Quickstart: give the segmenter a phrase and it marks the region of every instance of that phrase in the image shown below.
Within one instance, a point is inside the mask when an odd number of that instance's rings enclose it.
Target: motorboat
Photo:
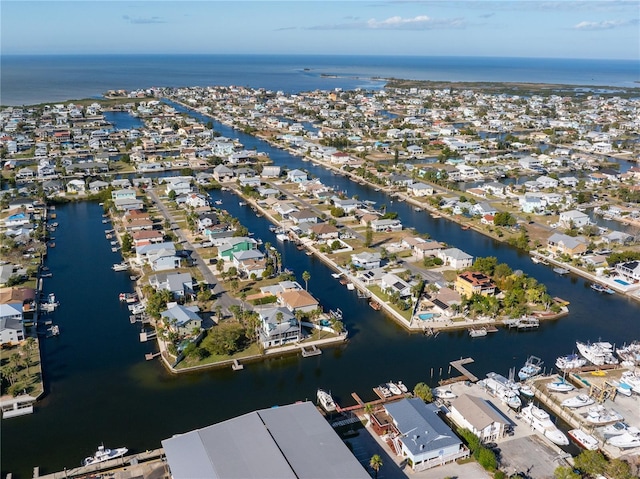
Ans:
[[[474,338],[477,337],[482,337],[487,335],[487,329],[483,327],[479,328],[471,328],[469,329],[469,333],[470,337]]]
[[[398,386],[394,383],[390,381],[390,382],[387,383],[387,387],[393,396],[394,395],[400,395],[403,393],[402,392]]]
[[[388,398],[392,396],[392,394],[390,390],[389,389],[387,384],[382,384],[378,386],[378,389],[380,393],[384,398]]]
[[[614,436],[609,438],[606,442],[611,445],[619,448],[624,449],[632,448],[640,446],[640,429],[633,427],[628,427],[622,434]]]
[[[581,447],[588,450],[597,450],[599,447],[599,441],[593,436],[585,432],[581,429],[570,429],[567,433],[574,441],[577,444]]]
[[[317,389],[317,397],[318,401],[324,410],[328,412],[332,412],[336,410],[336,405],[330,393],[322,389]]]
[[[96,452],[93,456],[86,457],[82,462],[82,466],[87,466],[97,464],[109,460],[118,458],[124,456],[128,451],[128,449],[124,447],[113,449],[105,448],[104,445],[100,445]]]
[[[565,381],[564,378],[559,378],[558,380],[547,383],[546,382],[546,386],[549,391],[566,393],[575,389],[573,385]]]
[[[590,287],[594,290],[598,292],[603,292],[609,294],[614,294],[615,292],[614,290],[598,283],[592,283]]]
[[[563,371],[579,368],[587,364],[587,360],[577,354],[571,354],[564,356],[558,357],[555,364],[557,368]]]
[[[526,384],[521,386],[519,390],[521,394],[527,397],[534,397],[534,391],[530,385]]]
[[[522,404],[519,394],[519,387],[517,384],[501,375],[494,372],[487,373],[487,378],[482,381],[482,384],[488,392],[496,397],[513,409],[518,409]]]
[[[631,387],[632,391],[640,395],[640,375],[634,372],[630,371],[625,371],[620,378],[620,382],[626,384]]]
[[[568,445],[569,441],[566,435],[557,428],[546,411],[533,405],[533,403],[530,403],[520,411],[524,420],[530,424],[535,429],[542,433],[549,440],[558,445]]]
[[[586,394],[580,394],[566,399],[561,402],[561,406],[571,408],[577,408],[591,405],[595,402],[593,398]]]
[[[585,343],[578,341],[576,343],[577,348],[581,355],[594,365],[600,366],[606,364],[618,364],[618,359],[613,354],[613,347],[610,343],[606,342]]]
[[[600,430],[603,437],[608,438],[619,435],[624,434],[629,426],[625,423],[621,421],[616,422],[605,426]]]
[[[128,270],[129,267],[128,263],[124,262],[120,262],[122,263],[117,263],[112,265],[112,269],[115,271],[124,271]]]
[[[585,416],[585,420],[591,424],[602,425],[621,421],[624,419],[622,415],[611,409],[607,409],[601,405],[596,406],[592,406],[587,412]]]
[[[557,267],[552,269],[554,270],[553,271],[558,274],[561,275],[565,275],[569,273],[569,270],[563,268]]]
[[[617,393],[621,394],[629,398],[632,394],[632,386],[624,382],[616,381],[617,380],[612,380],[611,379],[610,384],[616,387]]]
[[[636,365],[640,365],[640,342],[634,342],[629,345],[625,346],[616,349],[616,353],[624,365],[629,365],[630,368]]]
[[[447,400],[454,399],[458,396],[449,388],[444,388],[440,387],[442,388],[435,388],[433,391],[434,395],[439,399]]]
[[[533,356],[529,356],[524,365],[518,372],[518,377],[523,381],[537,375],[541,372],[542,368],[543,362],[539,357]]]
[[[394,384],[396,384],[403,394],[408,392],[408,389],[406,385],[401,381],[398,381]]]

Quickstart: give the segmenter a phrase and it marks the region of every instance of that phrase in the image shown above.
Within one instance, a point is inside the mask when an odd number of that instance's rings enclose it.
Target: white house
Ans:
[[[506,429],[511,426],[512,422],[487,401],[479,397],[463,394],[451,402],[449,418],[461,428],[466,428],[474,434],[483,442],[492,442],[505,436]]]
[[[444,264],[452,267],[456,269],[463,269],[471,266],[473,262],[473,256],[472,256],[457,248],[450,248],[438,252],[437,257],[443,260]]]
[[[22,321],[23,317],[23,308],[21,303],[17,302],[16,303],[0,304],[0,345],[9,344],[17,344],[25,339],[25,329]]]
[[[424,183],[420,182],[416,182],[409,186],[407,191],[414,196],[419,197],[429,196],[433,195],[434,191],[433,187]]]
[[[591,224],[590,218],[587,214],[580,211],[574,210],[563,212],[560,213],[558,222],[563,226],[567,228],[574,227],[579,228]]]
[[[300,183],[308,180],[308,177],[306,173],[298,169],[290,170],[287,174],[287,180],[296,183]]]
[[[409,284],[405,281],[400,278],[396,275],[392,273],[386,273],[381,279],[380,288],[390,294],[396,292],[402,297],[407,297],[411,295],[411,288]]]
[[[356,267],[364,269],[372,269],[380,267],[381,258],[381,254],[378,252],[370,253],[365,251],[360,253],[354,254],[351,255],[351,261]]]

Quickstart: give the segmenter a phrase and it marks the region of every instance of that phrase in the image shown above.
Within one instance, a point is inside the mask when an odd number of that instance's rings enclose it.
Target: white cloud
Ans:
[[[337,24],[315,26],[308,28],[315,30],[347,30],[351,29],[390,30],[425,30],[436,29],[461,28],[465,26],[465,21],[461,18],[455,18],[435,19],[426,15],[418,15],[414,17],[404,18],[400,16],[393,16],[383,20],[379,20],[372,18],[365,22],[356,22]]]
[[[603,30],[612,29],[631,26],[636,26],[640,23],[638,19],[631,19],[627,20],[606,20],[597,22],[585,21],[580,22],[573,27],[574,29],[579,30]]]

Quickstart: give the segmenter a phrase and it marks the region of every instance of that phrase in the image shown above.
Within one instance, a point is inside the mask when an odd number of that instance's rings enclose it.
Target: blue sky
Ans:
[[[640,9],[638,0],[577,1],[471,0],[466,1],[376,0],[343,0],[338,2],[241,0],[180,2],[174,1],[28,1],[1,0],[1,54],[184,53],[363,54],[446,56],[509,56],[518,57],[640,59]]]

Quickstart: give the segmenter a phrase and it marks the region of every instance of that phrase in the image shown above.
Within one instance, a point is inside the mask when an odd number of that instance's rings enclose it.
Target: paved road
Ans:
[[[217,300],[213,306],[214,309],[221,305],[224,314],[229,314],[229,307],[232,305],[240,305],[240,301],[228,294],[197,250],[186,237],[182,230],[178,226],[173,216],[169,210],[153,190],[149,189],[148,194],[164,217],[170,221],[172,230],[178,238],[184,249],[191,251],[191,257],[195,264],[198,268],[213,294],[217,296]]]

